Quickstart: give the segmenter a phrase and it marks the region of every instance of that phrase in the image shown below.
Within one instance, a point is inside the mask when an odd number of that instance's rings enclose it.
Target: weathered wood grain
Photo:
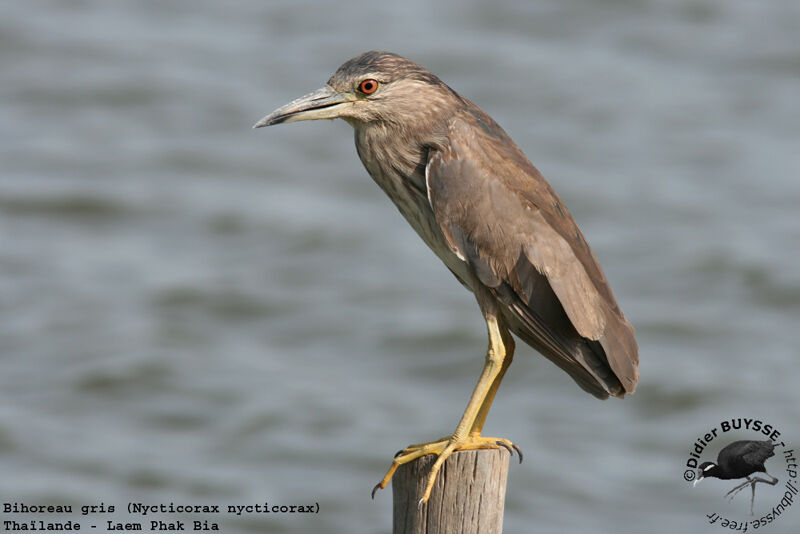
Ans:
[[[424,491],[430,469],[437,458],[433,455],[425,456],[400,467],[392,479],[393,505],[393,534],[500,534],[502,529],[506,487],[510,454],[504,449],[493,450],[460,451],[453,454],[446,460],[435,482],[429,501],[420,508],[418,503]]]

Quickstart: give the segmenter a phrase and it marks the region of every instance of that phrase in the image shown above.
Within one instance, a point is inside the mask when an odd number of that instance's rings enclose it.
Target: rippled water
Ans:
[[[319,503],[320,514],[225,519],[226,532],[390,532],[391,493],[368,496],[396,449],[452,430],[482,365],[486,334],[475,301],[441,266],[361,168],[353,147],[351,128],[343,123],[309,123],[252,131],[249,126],[272,109],[323,84],[341,62],[367,49],[387,49],[414,58],[487,111],[505,127],[569,205],[599,258],[640,341],[642,378],[636,395],[623,401],[597,402],[529,348],[521,348],[488,419],[486,432],[511,438],[526,451],[526,462],[510,470],[505,532],[702,532],[706,511],[745,510],[747,496],[727,505],[722,483],[690,490],[681,478],[692,441],[723,418],[748,416],[768,419],[800,447],[800,379],[796,330],[800,321],[800,9],[795,1],[628,0],[476,3],[269,3],[252,1],[86,2],[2,2],[0,8],[0,496],[4,502],[91,504],[97,502]],[[770,526],[772,532],[797,531],[799,510]]]

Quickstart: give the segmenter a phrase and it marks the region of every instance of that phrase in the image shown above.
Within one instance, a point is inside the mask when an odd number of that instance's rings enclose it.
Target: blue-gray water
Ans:
[[[565,200],[590,241],[639,340],[641,360],[640,390],[628,399],[600,402],[581,392],[568,377],[527,347],[521,347],[488,419],[486,433],[512,438],[526,453],[525,464],[511,466],[505,521],[506,532],[711,532],[703,515],[712,510],[745,517],[748,493],[727,504],[721,495],[733,485],[711,480],[692,490],[681,476],[693,440],[725,418],[746,416],[769,420],[800,448],[800,156],[800,5],[794,0],[649,0],[474,2],[364,2],[60,1],[0,2],[0,500],[33,503],[257,503],[319,503],[321,513],[221,520],[226,532],[390,532],[391,493],[368,494],[398,448],[452,431],[482,366],[486,331],[475,303],[418,238],[362,169],[347,123],[306,123],[252,131],[249,126],[272,109],[323,84],[341,62],[367,49],[389,49],[417,60],[488,112],[508,131]],[[799,502],[767,531],[797,532]],[[779,489],[759,487],[755,505],[766,507]]]

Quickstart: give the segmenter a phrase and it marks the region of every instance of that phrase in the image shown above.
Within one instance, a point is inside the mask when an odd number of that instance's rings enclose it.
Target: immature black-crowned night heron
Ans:
[[[440,466],[456,450],[498,448],[517,449],[510,440],[480,435],[486,416],[515,350],[511,331],[569,374],[586,391],[601,399],[633,392],[638,380],[638,350],[633,329],[619,308],[601,268],[573,218],[554,191],[495,120],[421,66],[395,54],[371,50],[342,64],[325,86],[278,109],[254,125],[258,127],[305,120],[342,118],[354,127],[357,152],[370,175],[389,196],[409,223],[465,287],[474,293],[487,324],[489,342],[484,369],[454,434],[433,442],[413,445],[400,452],[376,488],[385,488],[398,466],[430,453],[438,455],[428,479],[422,503],[428,499]]]

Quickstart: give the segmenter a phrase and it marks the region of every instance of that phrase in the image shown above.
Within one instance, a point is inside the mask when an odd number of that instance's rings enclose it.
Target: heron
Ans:
[[[515,343],[512,333],[564,370],[582,389],[600,399],[633,393],[638,381],[638,347],[632,327],[618,305],[600,265],[569,211],[549,184],[508,135],[490,116],[419,64],[391,52],[369,51],[344,62],[323,87],[280,107],[256,123],[253,128],[309,120],[342,118],[354,128],[355,145],[360,159],[370,176],[394,203],[402,215],[463,286],[473,293],[487,326],[488,344],[483,369],[463,414],[452,434],[437,440],[411,445],[399,452],[372,493],[387,486],[398,467],[427,454],[439,455],[430,471],[420,505],[429,499],[438,471],[454,451],[503,448],[522,453],[509,439],[483,436],[481,431],[501,382],[514,357]]]

